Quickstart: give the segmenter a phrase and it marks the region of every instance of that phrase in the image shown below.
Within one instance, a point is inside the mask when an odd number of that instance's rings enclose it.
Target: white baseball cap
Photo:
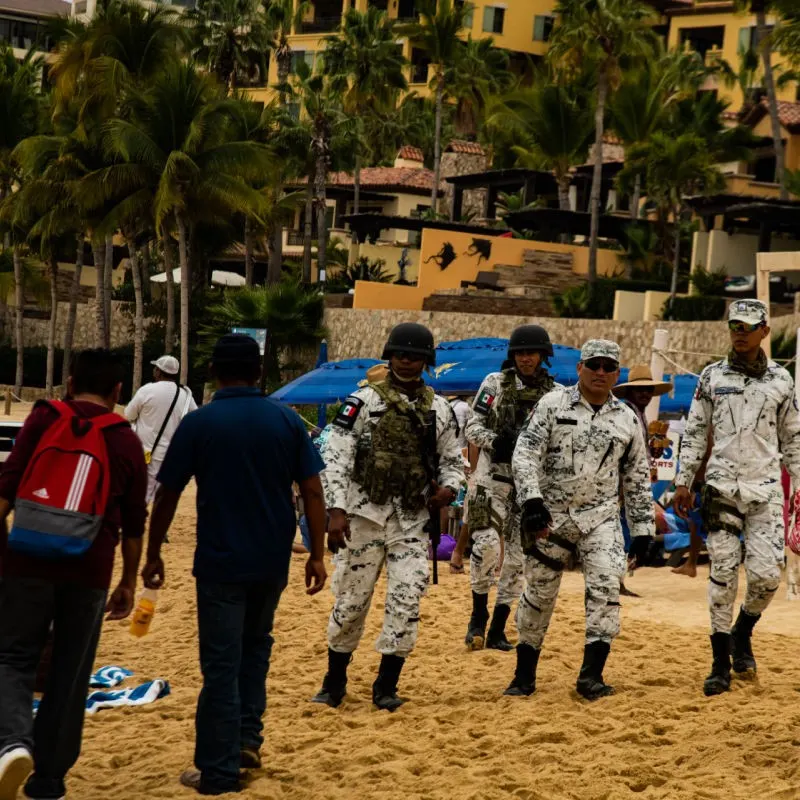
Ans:
[[[157,367],[162,372],[168,375],[177,375],[180,370],[180,364],[177,358],[169,355],[165,355],[150,363]]]

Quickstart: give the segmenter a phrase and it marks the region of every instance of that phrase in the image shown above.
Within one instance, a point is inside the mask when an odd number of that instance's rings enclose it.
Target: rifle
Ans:
[[[435,411],[430,411],[425,426],[424,453],[424,462],[430,481],[431,491],[437,483],[438,473],[438,463],[436,421]],[[433,562],[433,584],[438,585],[438,549],[441,539],[441,508],[429,509],[429,520],[426,527],[430,536]]]

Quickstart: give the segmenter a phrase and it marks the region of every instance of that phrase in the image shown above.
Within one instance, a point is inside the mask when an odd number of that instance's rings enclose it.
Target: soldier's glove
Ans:
[[[511,463],[516,443],[514,437],[508,434],[501,434],[497,435],[493,443],[492,463],[501,464],[506,464]]]
[[[531,536],[539,532],[547,529],[552,523],[552,518],[542,498],[528,500],[524,503],[522,508],[521,525],[522,532]]]

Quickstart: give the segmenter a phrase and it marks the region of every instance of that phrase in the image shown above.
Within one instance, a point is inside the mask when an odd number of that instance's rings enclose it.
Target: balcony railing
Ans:
[[[287,246],[304,246],[304,230],[287,230],[287,238],[286,242]]]
[[[323,17],[319,17],[311,21],[303,21],[300,25],[300,33],[319,33],[336,32],[341,26],[342,18],[339,14],[338,16]]]

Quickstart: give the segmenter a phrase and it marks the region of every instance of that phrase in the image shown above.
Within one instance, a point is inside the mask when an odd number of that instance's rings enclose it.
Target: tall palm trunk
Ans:
[[[14,245],[13,260],[16,311],[15,318],[16,371],[15,376],[15,393],[17,397],[21,397],[23,381],[24,351],[24,293],[22,260],[18,246]]]
[[[641,200],[642,184],[642,178],[641,174],[637,174],[635,177],[633,194],[631,200],[631,206],[630,213],[631,219],[635,220],[639,218],[639,208]]]
[[[271,285],[279,283],[281,278],[282,264],[283,228],[282,224],[276,220],[272,230],[267,277],[267,283]]]
[[[134,350],[132,384],[132,392],[135,393],[140,388],[142,375],[143,361],[144,320],[142,279],[140,253],[131,235],[127,235],[126,239],[129,253],[129,261],[134,291]]]
[[[776,163],[775,170],[775,182],[779,184],[780,190],[780,199],[789,200],[789,194],[784,182],[784,151],[773,67],[771,61],[771,55],[772,51],[768,37],[769,31],[766,20],[765,6],[760,3],[756,10],[756,21],[758,42],[764,73],[764,84],[766,88]]]
[[[62,382],[66,383],[69,372],[77,315],[77,307],[80,294],[81,278],[84,254],[84,236],[81,232],[77,237],[77,245],[74,275],[70,291],[68,314],[64,338],[64,345],[62,367]]]
[[[245,278],[247,287],[252,287],[254,283],[254,238],[252,230],[252,223],[250,217],[245,217],[244,226],[245,262]]]
[[[181,384],[186,384],[188,380],[189,356],[190,304],[190,268],[188,255],[186,222],[182,215],[178,214],[177,219],[179,251],[179,259],[181,280],[180,289],[180,361],[181,365],[180,378]]]
[[[51,304],[47,344],[46,377],[45,393],[48,398],[53,397],[55,349],[58,308],[58,289],[57,285],[58,273],[58,263],[55,255],[51,255],[49,261],[50,299]]]
[[[312,217],[314,212],[314,190],[315,170],[313,167],[309,172],[305,210],[303,244],[302,276],[305,283],[311,283],[312,249],[313,221]]]
[[[107,327],[104,274],[105,254],[105,245],[104,241],[92,240],[92,246],[96,285],[95,290],[96,337],[95,342],[97,347],[104,348],[107,337]]]
[[[318,154],[315,172],[315,201],[318,231],[317,254],[318,281],[323,283],[326,279],[327,243],[327,226],[326,213],[327,209],[326,198],[327,158],[326,151],[327,143],[320,142],[317,147]]]
[[[682,210],[679,205],[674,212],[674,224],[675,228],[674,232],[673,255],[673,267],[671,281],[669,304],[669,318],[674,320],[673,307],[677,292],[677,287],[680,258],[680,240],[681,232],[680,228],[681,212]]]
[[[112,291],[113,287],[112,283],[113,273],[113,235],[107,235],[105,242],[105,258],[103,275],[106,329],[105,347],[110,348],[111,344],[112,322]]]
[[[571,177],[569,173],[559,176],[557,183],[558,191],[559,209],[569,211],[570,209],[570,200],[569,191],[571,183]],[[530,202],[530,198],[526,198],[526,202]]]
[[[282,105],[287,106],[289,101],[288,94],[282,89],[287,85],[291,69],[292,50],[287,37],[283,36],[278,48],[275,51],[277,71],[278,83],[281,88],[280,95],[280,101]]]
[[[166,228],[166,225],[162,225],[162,243],[164,255],[164,260],[166,280],[166,303],[167,307],[166,314],[165,349],[165,353],[171,354],[175,343],[175,315],[174,262],[171,238]]]
[[[441,138],[444,92],[444,76],[439,66],[439,73],[437,77],[436,87],[435,106],[434,157],[434,175],[431,200],[431,207],[434,214],[438,213],[438,199],[441,169]]]
[[[602,182],[602,150],[604,130],[604,119],[605,109],[608,92],[608,76],[602,68],[598,76],[597,105],[595,112],[595,147],[594,164],[590,200],[591,217],[588,266],[588,279],[591,287],[596,281],[597,277],[597,260],[599,239],[600,206]]]

